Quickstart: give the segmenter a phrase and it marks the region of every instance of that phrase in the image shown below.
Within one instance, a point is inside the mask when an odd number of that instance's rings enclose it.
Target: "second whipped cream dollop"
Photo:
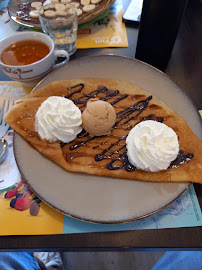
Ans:
[[[142,122],[137,125],[130,131],[126,141],[127,152],[130,163],[140,169],[147,171],[156,172],[160,170],[165,170],[170,166],[171,161],[175,160],[179,151],[179,145],[177,136],[173,129],[169,127],[162,123],[151,120],[147,120]]]
[[[82,125],[81,112],[79,108],[70,100],[63,97],[51,96],[44,101],[39,108],[36,114],[35,121],[35,129],[39,134],[41,138],[48,140],[52,142],[59,140],[65,143],[67,143],[75,139],[78,133],[80,133],[82,129]]]

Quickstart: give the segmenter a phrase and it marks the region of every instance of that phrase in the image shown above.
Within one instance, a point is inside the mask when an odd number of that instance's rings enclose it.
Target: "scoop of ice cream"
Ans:
[[[44,101],[39,108],[36,114],[35,121],[35,129],[39,134],[41,138],[48,140],[52,142],[59,140],[65,143],[67,143],[75,139],[78,133],[80,133],[82,129],[82,125],[81,112],[79,108],[70,100],[63,97],[51,96]]]
[[[171,161],[175,160],[179,151],[179,147],[178,138],[176,134],[173,129],[169,127],[162,123],[150,120],[141,122],[137,125],[130,131],[126,140],[127,153],[130,163],[142,170],[156,172],[160,170],[165,170],[170,166]]]
[[[106,135],[110,134],[112,128],[116,121],[116,114],[114,109],[112,105],[107,102],[100,100],[96,98],[91,98],[87,103],[87,104],[86,108],[82,114],[82,118],[83,128],[92,136],[97,136]]]

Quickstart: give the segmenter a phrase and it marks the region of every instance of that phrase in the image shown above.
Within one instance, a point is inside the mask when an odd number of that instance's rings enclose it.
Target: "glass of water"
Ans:
[[[51,37],[54,41],[56,49],[65,50],[71,55],[76,51],[77,33],[78,26],[77,13],[75,6],[70,4],[58,3],[53,3],[43,6],[39,11],[39,17],[43,32]]]

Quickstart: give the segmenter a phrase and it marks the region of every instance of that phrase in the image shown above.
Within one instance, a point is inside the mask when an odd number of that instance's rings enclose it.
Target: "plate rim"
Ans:
[[[181,196],[194,184],[189,182],[188,186],[175,198],[165,205],[160,208],[149,213],[135,218],[127,219],[116,221],[101,221],[97,220],[85,219],[79,216],[71,214],[61,210],[58,208],[54,207],[51,203],[46,200],[45,200],[40,196],[38,194],[29,182],[24,176],[22,171],[16,158],[15,150],[16,144],[15,145],[16,141],[15,139],[17,134],[19,136],[14,130],[13,143],[14,155],[17,166],[20,173],[24,182],[26,183],[37,196],[40,200],[53,209],[58,212],[64,215],[77,220],[89,223],[96,224],[111,225],[122,224],[126,224],[131,222],[140,220],[151,216],[160,212],[165,209],[171,205],[181,197]],[[134,180],[137,181],[139,180]]]
[[[147,214],[141,215],[143,216],[133,218],[116,221],[111,220],[109,221],[92,220],[87,218],[86,219],[81,217],[77,215],[73,215],[65,211],[63,211],[58,208],[54,206],[47,200],[41,198],[26,178],[24,178],[24,175],[17,160],[16,155],[16,135],[21,136],[14,132],[13,142],[14,154],[16,162],[17,165],[21,175],[22,175],[23,179],[30,187],[37,196],[44,202],[49,206],[55,210],[69,217],[82,221],[95,224],[121,224],[128,223],[134,221],[140,220],[153,215],[163,210],[172,204],[177,200],[190,188],[193,183],[187,182],[186,182],[188,185],[177,197],[173,199],[165,205],[162,206],[162,207]],[[192,100],[187,93],[182,90],[169,76],[160,70],[140,60],[125,56],[113,55],[97,55],[93,56],[88,56],[75,59],[69,62],[63,66],[57,69],[57,71],[61,69],[65,69],[66,65],[70,65],[72,61],[76,62],[80,62],[83,58],[84,59],[88,60],[89,58],[106,57],[114,57],[124,59],[122,58],[128,59],[133,61],[137,61],[144,65],[146,65],[152,69],[153,69],[165,76],[173,83],[176,85],[180,92],[182,92],[191,103],[194,109],[198,114],[198,119],[200,119],[201,120],[197,109],[195,105]],[[47,79],[54,71],[50,73],[45,77],[35,86],[31,92],[37,91],[37,89],[43,81]],[[200,121],[201,125],[200,126],[202,129],[202,122]]]

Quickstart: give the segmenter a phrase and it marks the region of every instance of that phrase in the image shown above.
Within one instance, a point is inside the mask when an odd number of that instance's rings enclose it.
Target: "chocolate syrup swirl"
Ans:
[[[136,125],[143,121],[149,120],[158,121],[156,122],[161,122],[161,124],[164,120],[164,118],[155,116],[154,114],[150,114],[150,115],[143,118],[137,123],[136,124]],[[133,125],[134,126],[129,126],[125,129],[128,130],[129,130],[133,128],[135,126]]]
[[[90,98],[94,98],[98,96],[97,95],[101,93],[105,93],[105,96],[103,97],[101,97],[98,99],[106,101],[115,96],[119,94],[119,91],[117,90],[113,91],[108,89],[107,87],[103,86],[99,88],[98,89],[91,92],[82,96],[83,97],[72,99],[72,101],[76,104],[82,104],[84,105],[79,108],[85,107],[85,106]],[[76,90],[65,96],[65,98],[69,98],[73,96],[73,95],[77,93],[81,93],[82,89],[84,88],[84,84],[79,84],[77,85],[66,89],[71,91],[71,90],[76,88],[78,87],[80,88]]]
[[[191,153],[185,154],[184,151],[181,150],[180,149],[176,159],[173,161],[171,163],[169,167],[170,168],[174,168],[178,167],[182,164],[186,163],[194,157],[194,154]]]
[[[90,134],[88,133],[83,129],[77,136],[77,138],[81,138],[86,137]]]
[[[87,141],[80,142],[69,147],[71,148],[68,149],[73,150],[74,150],[80,147],[85,145],[87,143],[95,139],[95,135],[94,137],[92,137],[86,140]]]
[[[112,159],[105,167],[110,170],[115,170],[123,168],[128,172],[135,171],[137,168],[130,163],[128,159],[126,148],[126,144],[122,145],[115,150],[114,151],[112,147],[119,146],[120,141],[125,140],[127,136],[121,136],[123,137],[118,137],[117,141],[104,150],[100,153],[95,156],[95,161],[99,162],[105,159]],[[83,94],[80,98],[74,98],[74,94],[82,93],[82,89],[84,88],[84,84],[79,84],[74,86],[67,89],[68,91],[75,90],[64,97],[66,98],[72,98],[72,101],[76,104],[81,104],[80,109],[86,106],[87,103],[90,98],[94,98],[101,94],[105,94],[105,96],[98,97],[99,99],[107,101],[114,97],[120,94],[118,90],[113,91],[104,86],[102,86],[95,90],[87,94]],[[135,119],[148,107],[149,101],[153,98],[150,96],[145,98],[126,108],[122,110],[117,113],[117,117],[118,119],[112,128],[116,128],[120,125],[128,125],[130,121]],[[177,167],[181,164],[188,162],[189,160],[193,158],[193,154],[189,153],[186,156],[183,151],[180,150],[178,155],[176,159],[171,163],[169,168]],[[164,118],[153,115],[155,114],[151,114],[142,118],[139,122],[132,125],[127,126],[124,130],[129,130],[139,123],[146,120],[152,120],[157,121],[162,123],[164,120]],[[75,143],[68,148],[73,151],[74,150],[85,145],[89,142],[93,141],[98,136],[94,136],[87,139],[81,142]],[[122,100],[126,99],[129,96],[125,94],[118,97],[113,101],[109,104],[113,105],[117,103]],[[90,135],[83,129],[77,136],[77,138],[82,138],[87,137]],[[67,144],[61,143],[61,147],[63,147]],[[97,149],[100,147],[98,146],[97,146],[91,148]],[[98,137],[106,137],[104,135]],[[116,156],[112,158],[113,154]],[[142,99],[145,96],[141,96]],[[113,134],[112,136],[116,138]]]
[[[103,86],[87,94],[84,94],[82,97],[78,98],[73,98],[72,100],[77,106],[77,104],[81,104],[83,105],[79,107],[80,109],[86,106],[87,103],[90,98],[94,98],[98,96],[98,94],[104,93],[106,95],[103,97],[99,97],[100,100],[107,101],[111,98],[115,96],[119,95],[119,90],[109,90],[107,87]],[[82,89],[84,88],[84,84],[80,84],[76,85],[67,89],[69,91],[78,87],[80,88],[76,90],[65,96],[65,98],[69,98],[73,96],[74,94],[81,93]],[[128,97],[126,94],[119,97],[115,100],[110,103],[112,105],[113,105],[124,99]]]
[[[112,164],[118,160],[121,160],[121,159],[124,155],[124,152],[121,152],[119,156],[112,159],[111,162],[109,162],[106,166],[107,169],[111,170],[115,170],[120,169],[124,167],[124,163],[122,158],[122,160],[123,163],[120,165],[114,165]]]
[[[95,160],[97,161],[101,161],[102,160],[110,157],[114,154],[117,153],[125,147],[126,145],[123,146],[117,150],[113,151],[107,155],[104,154],[108,152],[109,152],[112,147],[116,145],[122,140],[126,138],[126,136],[125,136],[121,137],[121,138],[116,141],[118,142],[113,143],[110,147],[106,149],[102,152],[99,154],[95,156]]]
[[[150,114],[150,115],[143,118],[142,119],[141,121],[149,120],[158,121],[156,122],[161,122],[161,124],[164,120],[164,118],[155,116],[154,114]]]
[[[129,96],[125,94],[125,95],[122,96],[118,98],[109,104],[113,105],[124,99],[128,97]]]
[[[78,89],[71,93],[65,96],[65,98],[69,98],[73,96],[74,94],[79,93],[81,92],[84,87],[84,84],[82,83],[77,85],[76,85],[67,89],[67,90],[71,90],[78,87],[79,86],[80,86],[79,89]]]
[[[132,106],[130,106],[123,110],[117,113],[117,118],[120,118],[114,125],[113,127],[116,127],[123,119],[128,118],[125,122],[121,123],[123,124],[127,124],[130,121],[134,119],[145,110],[148,105],[149,102],[152,98],[152,96],[149,96],[149,97],[136,103]],[[138,111],[138,113],[132,116],[129,116],[134,112],[135,112]]]

